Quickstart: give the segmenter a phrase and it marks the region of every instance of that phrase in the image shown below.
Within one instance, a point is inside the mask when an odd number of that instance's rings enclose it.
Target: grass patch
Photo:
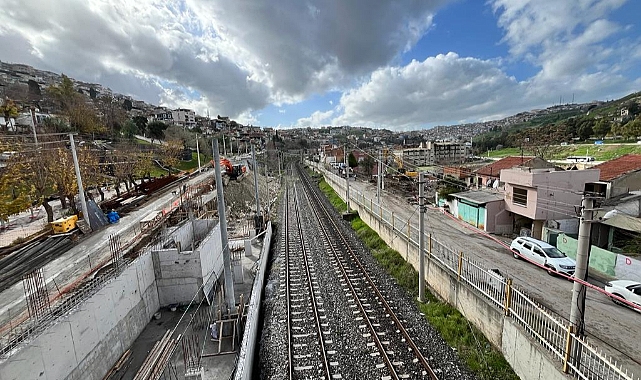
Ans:
[[[190,171],[196,169],[198,166],[198,157],[197,153],[193,152],[192,153],[192,159],[189,161],[179,161],[179,162],[176,166],[177,169],[184,171]],[[201,167],[208,163],[206,159],[204,154],[200,154],[201,166]]]
[[[445,341],[457,350],[461,359],[479,379],[519,379],[501,353],[495,349],[478,329],[470,324],[455,307],[440,301],[432,293],[426,292],[426,296],[429,302],[422,304],[415,302],[419,310],[423,313],[430,324],[437,329]],[[418,274],[414,267],[404,260],[400,253],[389,247],[367,224],[358,217],[351,221],[351,226],[355,233],[366,245],[380,264],[412,298],[416,299],[418,292]],[[331,187],[322,179],[318,185],[338,212],[346,211],[346,205]]]

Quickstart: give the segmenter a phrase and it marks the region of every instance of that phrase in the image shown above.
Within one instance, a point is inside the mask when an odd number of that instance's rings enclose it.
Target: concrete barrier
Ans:
[[[142,331],[159,307],[159,301],[151,255],[143,255],[138,258],[117,277],[107,283],[96,293],[31,341],[18,348],[11,356],[0,362],[0,379],[5,380],[77,379],[90,380],[100,380]]]
[[[238,363],[234,377],[235,380],[248,380],[253,378],[253,366],[255,358],[256,344],[260,333],[259,324],[260,315],[269,250],[270,250],[272,234],[272,225],[270,220],[267,227],[260,256],[260,267],[253,284],[249,307],[247,314],[245,328],[239,353]]]

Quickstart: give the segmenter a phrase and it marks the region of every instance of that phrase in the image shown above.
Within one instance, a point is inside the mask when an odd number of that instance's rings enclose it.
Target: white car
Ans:
[[[635,281],[625,280],[615,280],[607,283],[604,288],[606,292],[624,299],[628,301],[633,303],[638,306],[641,306],[641,283]],[[622,302],[614,298],[611,298],[614,303],[619,304],[623,304]],[[641,311],[640,309],[636,309],[637,311]]]
[[[513,257],[517,259],[524,257],[547,268],[548,274],[553,275],[558,272],[570,276],[574,274],[577,263],[555,247],[545,242],[529,237],[519,237],[513,240],[510,247],[513,253]]]

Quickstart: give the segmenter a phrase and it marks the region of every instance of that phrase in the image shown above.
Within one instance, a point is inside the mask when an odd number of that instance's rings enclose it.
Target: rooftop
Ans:
[[[476,170],[475,174],[481,175],[498,177],[500,175],[500,171],[504,169],[509,169],[518,166],[523,165],[534,159],[536,157],[528,156],[509,156]]]
[[[637,154],[627,154],[615,159],[604,162],[593,167],[593,169],[600,169],[600,181],[610,181],[631,172],[641,170],[641,155]]]
[[[504,200],[503,194],[495,192],[474,190],[473,191],[469,191],[451,194],[454,197],[462,199],[479,205],[488,203],[496,201],[500,201]]]

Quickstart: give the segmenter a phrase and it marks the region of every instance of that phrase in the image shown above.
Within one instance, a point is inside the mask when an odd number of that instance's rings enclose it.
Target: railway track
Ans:
[[[295,186],[286,190],[285,215],[283,241],[285,260],[285,274],[287,311],[288,351],[288,379],[324,379],[341,378],[337,371],[335,362],[330,362],[330,357],[333,351],[328,351],[327,345],[332,343],[326,339],[328,325],[318,280],[314,265],[311,261],[309,252],[308,243],[304,237],[297,190]],[[334,375],[331,374],[330,367],[334,367]]]
[[[302,180],[305,196],[311,207],[313,215],[319,222],[320,227],[318,231],[321,241],[338,278],[352,313],[354,321],[358,324],[358,332],[367,343],[365,350],[376,363],[376,370],[381,379],[407,379],[423,378],[437,380],[437,375],[414,341],[411,331],[404,326],[405,321],[397,315],[394,304],[386,299],[386,291],[379,288],[377,281],[369,272],[359,257],[353,242],[348,238],[335,219],[335,212],[329,209],[318,189],[310,183],[309,176],[298,166],[298,175]]]

